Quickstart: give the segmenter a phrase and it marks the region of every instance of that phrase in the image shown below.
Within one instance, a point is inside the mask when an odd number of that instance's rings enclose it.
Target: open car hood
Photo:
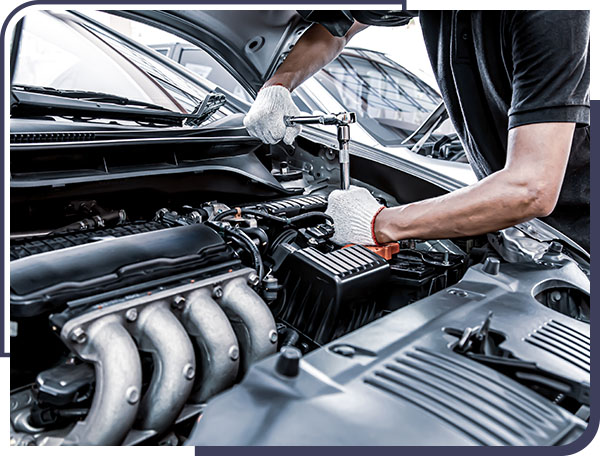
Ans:
[[[249,10],[240,16],[239,11],[231,10],[226,11],[176,10],[161,11],[156,10],[130,10],[126,11],[110,11],[110,13],[122,16],[149,24],[176,35],[200,47],[210,54],[235,75],[254,95],[281,63],[296,41],[310,24],[302,19],[300,15],[292,10]]]

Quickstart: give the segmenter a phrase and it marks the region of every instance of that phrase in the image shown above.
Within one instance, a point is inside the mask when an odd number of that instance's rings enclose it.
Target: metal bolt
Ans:
[[[551,292],[550,297],[553,302],[560,302],[562,298],[562,294],[560,291],[556,290],[555,290]]]
[[[126,397],[127,401],[131,404],[134,404],[138,402],[140,397],[139,391],[136,386],[131,386],[127,389],[126,393]]]
[[[138,315],[138,313],[136,309],[134,308],[130,308],[125,314],[126,321],[133,322],[137,319]]]
[[[212,294],[213,298],[219,299],[223,297],[223,290],[221,286],[215,286]]]
[[[448,251],[444,251],[443,256],[443,263],[444,265],[448,265],[449,263],[449,253]]]
[[[230,347],[228,354],[231,360],[236,361],[239,357],[239,350],[238,346],[234,345]]]
[[[80,344],[84,344],[87,340],[87,336],[84,330],[80,327],[79,327],[77,328],[76,328],[72,331],[70,339],[74,342]]]
[[[180,295],[179,295],[175,297],[171,306],[177,309],[182,309],[186,301],[186,298]]]
[[[278,339],[278,335],[276,330],[271,330],[269,333],[269,339],[271,342],[272,343],[276,343]]]
[[[250,273],[247,280],[248,280],[248,284],[252,286],[256,286],[260,283],[260,279],[258,275],[255,273]]]
[[[195,374],[195,370],[192,364],[189,363],[185,365],[184,370],[184,375],[187,380],[191,380],[194,378]]]
[[[284,161],[283,160],[280,164],[280,170],[281,174],[288,174],[289,170],[288,165],[288,163]]]
[[[552,241],[547,250],[548,252],[549,253],[558,254],[562,252],[563,248],[563,247],[561,243],[556,241]]]

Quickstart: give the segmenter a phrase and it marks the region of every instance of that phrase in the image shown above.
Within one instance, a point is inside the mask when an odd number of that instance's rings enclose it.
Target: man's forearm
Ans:
[[[533,218],[549,215],[556,205],[569,154],[575,124],[563,123],[546,123],[521,126],[509,131],[508,157],[506,167],[475,184],[442,196],[381,211],[375,221],[374,229],[377,240],[381,243],[404,239],[435,239],[477,235],[505,228]]]
[[[298,41],[288,56],[275,73],[263,86],[266,87],[277,84],[282,85],[291,91],[313,75],[337,57],[344,48],[352,36],[364,29],[365,25],[355,23],[344,37],[336,37],[332,35],[322,26],[318,24],[313,24]]]
[[[506,184],[506,178],[501,171],[473,185],[439,197],[397,207],[384,209],[375,220],[375,233],[378,241],[382,243],[404,239],[434,239],[460,237],[481,234],[511,226],[540,215],[534,195],[528,196],[526,188]]]

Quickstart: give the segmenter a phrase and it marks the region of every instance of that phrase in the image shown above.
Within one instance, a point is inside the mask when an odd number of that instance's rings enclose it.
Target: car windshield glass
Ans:
[[[343,54],[314,76],[347,110],[356,112],[360,124],[380,143],[387,146],[398,145],[420,125],[430,112],[434,110],[441,100],[438,94],[430,87],[399,65],[379,54],[372,54],[356,50],[357,55]]]
[[[80,20],[65,12],[38,11],[28,14],[25,18],[23,34],[18,56],[13,84],[99,92],[121,96],[129,99],[155,104],[176,112],[191,113],[206,95],[207,91],[118,37],[91,22]]]

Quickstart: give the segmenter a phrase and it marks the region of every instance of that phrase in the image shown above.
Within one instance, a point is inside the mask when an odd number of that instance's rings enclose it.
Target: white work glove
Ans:
[[[374,231],[374,223],[376,217],[384,207],[373,197],[367,189],[354,186],[350,186],[349,190],[335,190],[329,196],[327,209],[325,213],[333,218],[335,233],[331,240],[338,245],[356,244],[363,245],[378,245]]]
[[[287,144],[291,145],[296,137],[301,131],[301,126],[297,125],[289,127],[284,123],[284,116],[298,116],[301,112],[293,101],[289,90],[283,86],[275,85],[264,88],[259,91],[255,100],[243,121],[245,127],[250,135],[259,139],[265,143],[271,144],[275,144],[282,140]]]

